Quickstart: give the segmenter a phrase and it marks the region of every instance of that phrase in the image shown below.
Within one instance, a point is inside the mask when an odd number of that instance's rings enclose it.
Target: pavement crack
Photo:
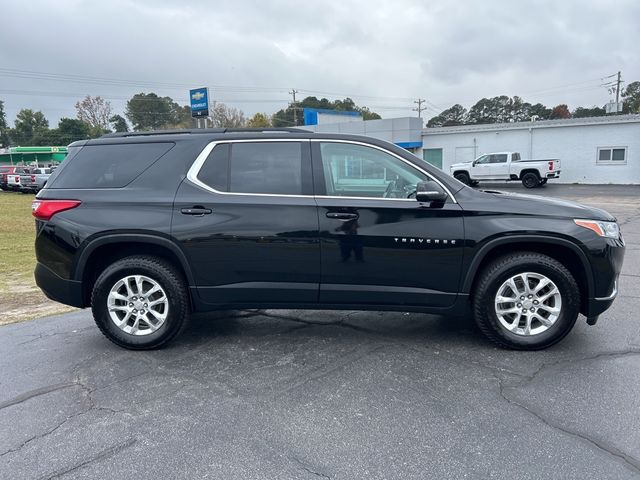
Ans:
[[[640,474],[640,460],[620,450],[607,442],[572,429],[563,426],[553,421],[534,409],[511,398],[505,392],[506,388],[516,389],[516,387],[505,386],[503,380],[496,376],[493,377],[499,382],[499,394],[508,403],[528,413],[536,418],[545,425],[555,430],[578,439],[590,445],[595,449],[613,457],[616,461],[620,462],[636,474]]]
[[[134,445],[138,441],[134,437],[124,442],[120,443],[101,451],[85,460],[70,467],[43,476],[38,480],[50,480],[64,476],[88,465],[94,462],[109,458]]]
[[[293,456],[288,457],[302,467],[302,469],[311,474],[318,477],[327,479],[331,480],[332,476],[316,471],[311,468],[304,462],[303,462],[294,456]]]
[[[54,392],[60,390],[80,386],[77,382],[65,382],[46,386],[31,390],[17,396],[4,402],[0,403],[0,410],[22,403],[36,397]]]

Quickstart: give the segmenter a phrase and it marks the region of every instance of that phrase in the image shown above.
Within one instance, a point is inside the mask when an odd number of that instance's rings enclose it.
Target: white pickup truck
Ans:
[[[519,152],[497,152],[482,155],[471,162],[452,164],[449,172],[458,180],[468,185],[476,185],[481,181],[521,181],[526,188],[533,188],[543,185],[551,178],[559,178],[561,169],[560,159],[522,160]]]

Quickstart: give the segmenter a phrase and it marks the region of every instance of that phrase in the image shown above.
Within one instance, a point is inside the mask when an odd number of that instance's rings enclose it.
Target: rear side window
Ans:
[[[305,166],[303,162],[309,163],[307,158],[303,159],[303,145],[299,142],[239,142],[230,144],[220,144],[214,148],[202,166],[197,175],[197,179],[219,192],[259,194],[301,195],[310,190],[310,182],[304,172]]]
[[[120,188],[126,186],[174,146],[173,142],[165,142],[161,143],[138,143],[102,145],[88,145],[83,147],[71,158],[67,157],[64,162],[64,168],[59,171],[55,179],[49,188],[79,189],[86,188]]]

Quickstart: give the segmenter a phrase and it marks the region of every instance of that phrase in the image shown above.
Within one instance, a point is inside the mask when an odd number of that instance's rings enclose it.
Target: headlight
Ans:
[[[575,223],[580,226],[591,230],[601,237],[613,238],[615,239],[619,238],[620,233],[618,224],[614,222],[597,221],[591,220],[574,219]]]

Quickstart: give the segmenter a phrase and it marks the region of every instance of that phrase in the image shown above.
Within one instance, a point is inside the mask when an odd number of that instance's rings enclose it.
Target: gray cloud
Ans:
[[[468,106],[483,96],[520,95],[529,101],[554,105],[564,101],[571,106],[603,104],[610,98],[599,79],[621,69],[627,81],[639,80],[640,2],[625,0],[613,3],[598,0],[561,2],[546,0],[523,2],[497,1],[374,1],[358,0],[337,2],[247,1],[112,0],[106,3],[83,0],[4,2],[2,12],[0,67],[137,81],[125,87],[114,82],[77,82],[8,77],[0,71],[0,99],[4,99],[10,120],[22,106],[43,110],[53,125],[61,116],[74,116],[73,104],[85,94],[100,94],[108,98],[116,110],[123,110],[126,98],[139,91],[156,91],[186,104],[188,86],[210,85],[216,97],[251,114],[257,111],[273,112],[286,104],[289,89],[353,95],[357,103],[368,105],[385,116],[411,115],[412,99],[420,97],[443,109],[458,101]]]

